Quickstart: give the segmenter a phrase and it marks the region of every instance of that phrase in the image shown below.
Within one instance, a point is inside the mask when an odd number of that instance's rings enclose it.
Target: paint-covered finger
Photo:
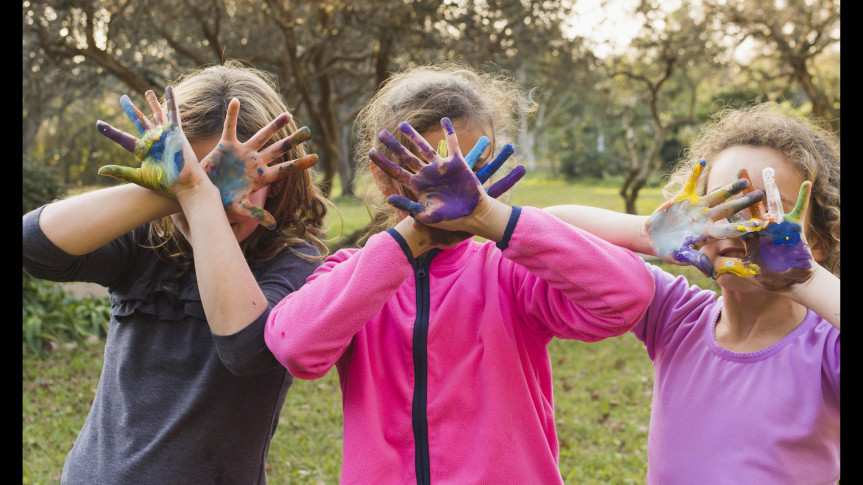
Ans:
[[[701,198],[702,203],[710,207],[714,206],[739,193],[748,187],[750,182],[746,179],[738,179],[736,181],[719,188],[707,194]]]
[[[144,186],[142,174],[140,168],[136,168],[114,165],[108,165],[99,168],[98,174],[112,177],[124,181],[133,183],[142,186]]]
[[[178,107],[174,95],[172,86],[167,86],[165,92],[166,105],[168,113],[168,118],[169,122],[179,127],[181,126],[181,119]]]
[[[245,144],[248,147],[255,150],[258,150],[265,145],[268,140],[269,140],[291,120],[291,115],[288,113],[282,113],[252,136]]]
[[[763,199],[749,207],[749,210],[752,217],[758,219],[766,219],[766,208]],[[742,194],[747,195],[754,190],[752,186],[751,179],[749,175],[748,170],[744,168],[738,171],[738,179],[745,179],[750,182],[748,187],[743,190]]]
[[[708,214],[709,220],[715,220],[727,218],[736,213],[748,208],[764,199],[764,192],[760,190],[755,190],[744,196],[734,199],[728,201],[711,208]]]
[[[504,177],[492,185],[487,192],[492,198],[497,198],[511,188],[525,175],[526,171],[525,166],[519,165]]]
[[[449,118],[446,117],[441,119],[441,125],[444,130],[445,139],[447,143],[449,156],[454,157],[461,157],[462,155],[456,133],[451,121]]]
[[[738,258],[720,257],[717,261],[715,268],[715,278],[725,274],[730,274],[745,278],[751,278],[761,273],[760,268],[757,264],[751,263],[747,263]]]
[[[391,133],[386,130],[384,130],[379,133],[378,139],[400,160],[402,166],[406,167],[416,173],[422,168],[422,162],[412,153],[399,142]]]
[[[446,158],[448,157],[448,153],[446,140],[441,140],[439,143],[437,151],[439,156],[442,158]]]
[[[675,199],[681,199],[694,197],[697,183],[702,170],[706,164],[706,160],[702,159],[693,167],[687,180]]]
[[[808,206],[812,185],[810,181],[804,181],[801,185],[799,192],[797,201],[792,211],[785,216],[785,220],[792,222],[800,222],[803,213]]]
[[[387,200],[389,204],[398,209],[406,212],[412,216],[422,213],[426,209],[423,205],[417,202],[412,201],[404,196],[395,194],[388,197]]]
[[[714,268],[710,258],[701,252],[688,247],[683,247],[680,251],[673,255],[675,260],[684,263],[689,264],[695,267],[705,275],[711,277],[714,275]]]
[[[770,220],[779,223],[783,222],[784,216],[784,211],[781,202],[781,196],[778,188],[775,182],[775,172],[772,167],[768,167],[763,170],[762,174],[764,182],[767,205],[768,216]]]
[[[371,149],[369,156],[373,164],[377,165],[383,172],[399,183],[406,185],[410,182],[410,174],[383,155],[375,149]]]
[[[483,152],[487,149],[490,144],[489,138],[485,136],[481,136],[477,141],[477,142],[464,158],[469,167],[473,169],[476,163],[479,159]],[[442,154],[441,157],[445,157],[448,155]],[[445,143],[442,144],[445,146]]]
[[[140,111],[136,108],[127,95],[122,95],[120,101],[121,107],[126,115],[131,120],[135,127],[142,135],[152,128],[152,125]]]
[[[763,228],[763,222],[759,220],[749,220],[745,221],[713,224],[707,228],[709,239],[725,239],[739,237],[749,233],[756,232]]]
[[[256,220],[261,225],[271,231],[276,228],[276,224],[275,220],[271,214],[263,208],[253,205],[247,199],[240,202],[238,205],[226,207],[227,211]]]
[[[507,160],[514,152],[514,147],[510,144],[506,144],[501,150],[496,158],[490,163],[482,167],[476,174],[477,177],[481,183],[485,183]]]
[[[99,132],[131,153],[135,153],[135,149],[138,139],[126,133],[116,129],[104,121],[98,120],[96,124]]]
[[[274,143],[262,151],[260,153],[263,158],[268,160],[272,160],[286,153],[310,138],[311,134],[310,129],[304,126],[299,129],[287,137]]]
[[[237,98],[233,98],[229,103],[223,128],[221,142],[233,142],[237,140],[236,132],[237,126],[237,121],[240,107],[240,103]]]
[[[408,137],[419,152],[423,159],[430,163],[436,160],[438,157],[437,153],[431,146],[411,125],[406,122],[403,122],[398,125],[398,129]],[[452,152],[451,148],[448,152]]]
[[[318,158],[317,154],[311,154],[295,160],[285,162],[263,169],[259,168],[257,173],[262,174],[260,182],[263,186],[286,177],[291,174],[304,170],[313,166],[318,162]]]
[[[148,105],[153,116],[154,123],[157,125],[162,125],[166,122],[162,108],[153,90],[149,90],[145,92],[145,98]]]

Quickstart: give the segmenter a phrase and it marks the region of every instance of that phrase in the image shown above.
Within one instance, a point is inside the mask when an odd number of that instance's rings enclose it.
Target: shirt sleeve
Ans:
[[[625,333],[642,317],[653,296],[654,283],[642,260],[631,251],[611,244],[587,232],[563,222],[542,210],[523,206],[516,221],[509,221],[514,228],[508,228],[509,240],[498,244],[503,250],[503,256],[515,263],[508,274],[500,275],[510,282],[517,306],[522,309],[525,321],[537,331],[561,338],[595,341]]]
[[[146,230],[143,226],[113,241],[90,253],[80,256],[70,255],[57,246],[44,234],[38,222],[44,205],[24,215],[22,222],[22,250],[23,270],[34,277],[57,282],[68,282],[77,281],[97,283],[107,288],[122,279],[143,249],[135,240],[142,238]]]
[[[305,285],[279,302],[270,313],[264,333],[267,345],[278,360],[296,377],[303,379],[314,379],[324,376],[335,364],[349,346],[354,336],[366,323],[379,313],[405,280],[413,274],[413,269],[398,242],[389,233],[383,232],[369,238],[364,248],[357,250],[342,250],[327,259],[308,279]]]
[[[257,282],[268,301],[268,305],[256,319],[239,331],[231,335],[212,335],[218,353],[224,365],[235,375],[251,375],[281,366],[267,347],[264,336],[266,323],[273,308],[285,297],[302,286],[307,278],[321,262],[313,259],[306,259],[286,248],[269,261],[250,265]],[[308,256],[318,256],[318,251],[309,245],[296,250]]]
[[[690,284],[684,276],[675,276],[654,265],[645,263],[654,281],[655,291],[654,296],[644,315],[638,322],[632,330],[636,337],[644,343],[651,360],[655,360],[656,356],[679,325],[689,316],[700,314],[703,307],[716,300],[717,296],[715,292],[703,289],[695,285]]]

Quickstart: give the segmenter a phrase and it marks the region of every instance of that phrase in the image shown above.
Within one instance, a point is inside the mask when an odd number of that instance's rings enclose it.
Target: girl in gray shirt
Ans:
[[[302,285],[327,252],[320,237],[328,203],[314,184],[310,168],[317,156],[306,154],[300,143],[308,137],[308,128],[297,129],[270,79],[262,72],[231,62],[188,74],[166,92],[167,117],[153,92],[145,94],[153,119],[146,119],[124,95],[120,102],[140,134],[140,139],[98,121],[99,130],[142,160],[139,168],[104,166],[100,173],[133,182],[56,201],[26,214],[23,219],[23,270],[36,277],[56,281],[85,281],[103,284],[110,293],[112,310],[99,385],[89,415],[65,463],[61,479],[63,484],[140,483],[200,484],[266,484],[265,461],[292,378],[267,349],[262,333],[271,307]]]

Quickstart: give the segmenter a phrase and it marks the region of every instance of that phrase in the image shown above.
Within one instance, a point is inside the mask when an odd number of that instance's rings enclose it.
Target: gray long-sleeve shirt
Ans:
[[[276,361],[264,343],[263,331],[270,309],[288,293],[300,287],[318,264],[298,257],[286,250],[265,263],[249,264],[269,304],[260,317],[232,336],[212,335],[204,315],[194,270],[174,282],[175,294],[160,288],[160,282],[177,272],[174,266],[159,260],[146,243],[146,224],[89,254],[78,257],[67,254],[47,239],[39,226],[40,207],[23,217],[23,270],[36,277],[56,281],[83,281],[99,283],[109,290],[112,308],[102,372],[89,415],[63,467],[62,484],[266,484],[265,462],[278,419],[293,377]],[[302,248],[306,254],[317,254],[313,248]]]

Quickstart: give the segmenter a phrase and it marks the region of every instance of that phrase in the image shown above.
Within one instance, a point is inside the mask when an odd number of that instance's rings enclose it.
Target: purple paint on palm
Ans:
[[[771,271],[782,273],[794,268],[811,269],[811,257],[807,244],[800,239],[801,227],[797,222],[786,222],[770,224],[761,231],[759,241],[759,256],[763,265]]]

